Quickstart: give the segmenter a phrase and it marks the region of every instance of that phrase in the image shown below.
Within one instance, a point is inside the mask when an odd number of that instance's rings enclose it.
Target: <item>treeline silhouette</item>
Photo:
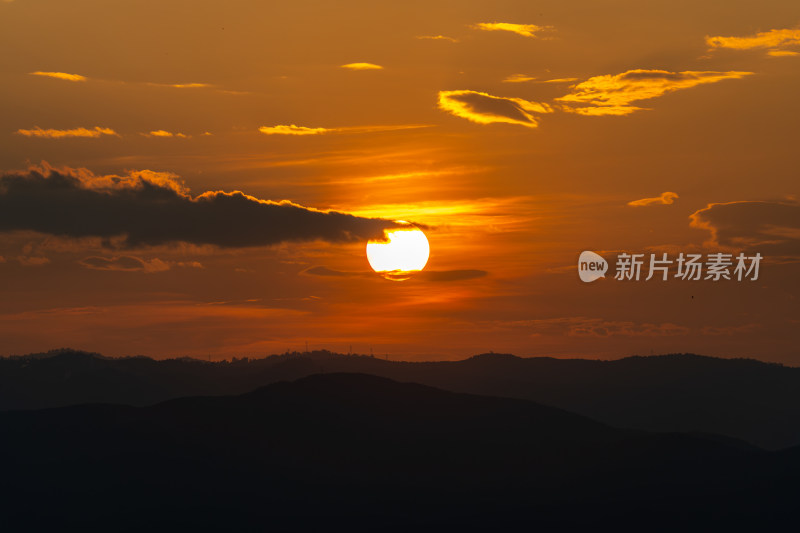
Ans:
[[[778,449],[800,444],[800,369],[746,359],[724,359],[685,354],[628,358],[610,361],[576,359],[520,358],[506,354],[483,354],[463,361],[414,363],[391,361],[359,355],[344,355],[323,351],[284,354],[257,359],[240,359],[229,362],[209,362],[191,359],[154,360],[146,357],[112,358],[71,350],[60,350],[43,354],[0,359],[0,410],[45,408],[90,403],[113,403],[141,406],[183,396],[241,394],[267,384],[323,372],[356,372],[429,385],[451,391],[526,399],[584,415],[613,426],[654,431],[713,433],[747,441],[764,449]]]
[[[772,530],[795,519],[796,500],[800,493],[800,448],[768,453],[741,442],[698,435],[652,433],[611,427],[584,417],[524,400],[460,394],[369,375],[330,373],[270,385],[242,395],[175,399],[147,407],[100,404],[0,413],[3,497],[0,501],[0,529],[10,531],[101,527],[105,530],[267,530],[277,527],[307,528],[364,527],[407,530],[412,527],[560,530],[574,528],[656,531]]]

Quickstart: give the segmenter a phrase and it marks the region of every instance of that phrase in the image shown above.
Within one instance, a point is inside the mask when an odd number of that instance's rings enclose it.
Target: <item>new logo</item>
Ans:
[[[580,279],[584,282],[592,282],[600,278],[604,278],[608,268],[608,263],[603,257],[596,253],[591,251],[584,251],[579,255],[578,266],[578,271]]]

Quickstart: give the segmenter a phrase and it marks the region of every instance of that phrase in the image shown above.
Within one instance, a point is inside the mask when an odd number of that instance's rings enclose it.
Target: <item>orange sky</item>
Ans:
[[[0,2],[0,335],[3,355],[70,346],[115,355],[231,357],[314,348],[382,354],[408,359],[450,359],[485,352],[605,358],[680,351],[798,363],[800,216],[797,146],[800,139],[800,5],[795,1],[455,2],[140,0],[5,0]],[[582,250],[595,250],[611,261],[617,252],[760,253],[765,257],[757,282],[615,281],[611,277],[586,285],[577,278],[576,261]],[[371,272],[364,253],[366,240],[386,219],[425,224],[432,251],[425,273],[403,283],[388,281]]]

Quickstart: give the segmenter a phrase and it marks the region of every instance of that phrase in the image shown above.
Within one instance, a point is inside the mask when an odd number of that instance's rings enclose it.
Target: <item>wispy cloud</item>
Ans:
[[[721,48],[738,50],[767,49],[769,55],[775,56],[798,55],[796,51],[784,50],[788,47],[793,47],[800,46],[800,29],[773,29],[768,31],[742,37],[706,36],[706,43],[712,49],[717,49]]]
[[[450,282],[465,281],[477,279],[487,276],[489,272],[482,270],[430,270],[426,269],[411,276],[409,281],[430,282]],[[302,275],[336,278],[373,277],[375,273],[364,271],[344,271],[330,268],[326,266],[314,266],[301,271]]]
[[[687,335],[691,331],[688,327],[671,323],[639,323],[631,321],[616,321],[597,318],[578,316],[580,317],[560,317],[513,321],[502,323],[506,327],[523,327],[531,331],[536,335],[565,335],[580,337],[593,337],[604,338],[614,336],[637,337],[653,337]]]
[[[298,136],[311,135],[316,135],[332,133],[365,133],[411,129],[430,127],[430,125],[423,124],[355,126],[331,128],[317,127],[309,127],[292,125],[263,126],[259,128],[259,132],[269,135],[294,135]]]
[[[520,98],[502,97],[493,96],[486,93],[469,90],[457,90],[453,91],[440,91],[438,95],[438,105],[440,109],[454,115],[480,124],[503,123],[520,125],[531,128],[538,127],[538,121],[534,113],[548,113],[553,110],[546,104],[524,100]]]
[[[531,81],[537,78],[524,74],[513,74],[502,80],[505,83],[519,83]]]
[[[27,266],[42,266],[50,263],[52,261],[48,258],[43,256],[20,256],[16,258],[20,265]]]
[[[354,63],[345,64],[341,65],[341,68],[352,70],[379,70],[384,68],[383,66],[371,63],[365,62],[358,62]]]
[[[459,42],[458,39],[442,35],[424,35],[420,36],[416,36],[417,39],[424,40],[433,40],[446,41],[455,43]]]
[[[88,78],[84,76],[77,74],[73,74],[61,72],[52,72],[36,71],[28,73],[31,75],[47,77],[68,81],[75,82],[85,82]]]
[[[657,197],[644,198],[628,202],[627,205],[637,207],[655,205],[670,205],[674,203],[675,199],[679,199],[679,195],[673,192],[666,191]]]
[[[753,73],[734,71],[723,72],[711,71],[694,71],[672,72],[661,70],[653,70],[635,69],[620,74],[596,76],[571,87],[572,92],[555,100],[566,104],[561,108],[565,111],[588,115],[626,115],[642,109],[630,104],[634,102],[659,97],[670,92],[729,79],[739,79]]]
[[[62,130],[58,129],[43,129],[37,126],[32,129],[19,129],[14,133],[28,137],[47,138],[55,139],[80,137],[85,138],[98,138],[104,135],[120,137],[113,129],[108,128],[96,127],[92,129],[82,128],[78,128]]]
[[[330,132],[330,129],[319,127],[314,128],[310,127],[299,126],[293,124],[289,125],[263,126],[259,128],[259,132],[269,135],[316,135]]]
[[[172,84],[162,83],[147,82],[146,84],[151,86],[177,88],[181,89],[188,88],[190,89],[195,88],[208,88],[215,87],[211,84],[205,83],[176,83]]]
[[[572,78],[558,78],[545,80],[541,80],[540,84],[541,83],[568,83],[573,82],[578,80],[578,78],[570,77]]]
[[[178,132],[176,133],[164,130],[154,130],[147,133],[141,134],[146,137],[155,138],[181,138],[185,139],[190,138],[190,135]]]
[[[193,268],[203,268],[202,264],[196,261],[182,262],[165,261],[158,258],[147,260],[134,256],[126,255],[109,257],[99,256],[92,256],[84,258],[77,263],[92,270],[99,270],[129,272],[137,272],[152,273],[170,270],[173,266]]]
[[[469,26],[474,29],[486,31],[505,31],[514,33],[525,37],[534,38],[538,37],[535,33],[550,29],[550,27],[534,25],[535,24],[519,24],[499,22],[493,22],[489,23],[479,23]]]
[[[795,56],[800,55],[800,52],[793,51],[787,50],[770,50],[766,53],[770,56],[776,57]]]

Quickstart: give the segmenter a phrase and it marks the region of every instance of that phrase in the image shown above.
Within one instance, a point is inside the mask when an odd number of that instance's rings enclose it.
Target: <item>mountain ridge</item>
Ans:
[[[100,402],[147,406],[173,397],[240,394],[267,384],[325,372],[351,372],[373,374],[401,381],[419,383],[457,392],[526,399],[580,414],[614,426],[655,431],[695,432],[717,434],[747,441],[761,448],[778,449],[800,444],[800,369],[748,359],[726,359],[688,354],[631,357],[613,360],[522,358],[507,354],[482,354],[460,361],[436,362],[399,362],[359,355],[341,355],[323,351],[220,362],[178,359],[158,361],[142,357],[118,359],[93,356],[85,352],[65,351],[46,357],[0,359],[0,410],[38,408]]]

